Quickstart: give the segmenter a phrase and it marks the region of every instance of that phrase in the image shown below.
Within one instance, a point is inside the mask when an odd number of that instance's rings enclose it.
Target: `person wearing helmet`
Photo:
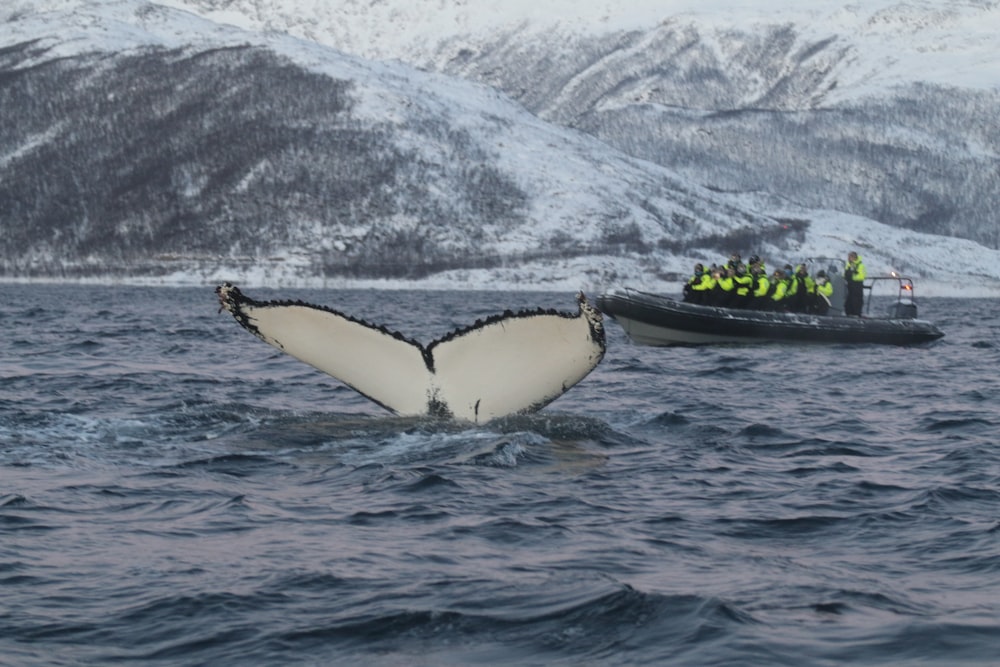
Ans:
[[[684,302],[696,303],[698,295],[695,292],[695,286],[700,284],[705,273],[702,263],[696,263],[694,267],[693,273],[689,278],[683,287],[682,292]]]
[[[786,298],[790,282],[790,277],[789,272],[781,269],[776,269],[772,275],[769,297],[768,310],[779,311],[787,310],[787,302]]]
[[[733,268],[720,267],[714,276],[715,280],[715,286],[713,290],[711,305],[722,307],[729,307],[734,294],[734,289],[735,285],[733,278],[735,272]]]
[[[768,294],[770,290],[770,282],[761,263],[758,261],[751,266],[751,274],[754,280],[752,290],[752,295],[750,303],[750,307],[754,309],[765,310],[768,308]]]
[[[782,299],[782,310],[791,311],[797,302],[798,282],[795,277],[795,268],[790,264],[785,264],[783,271],[783,281],[785,284],[785,292]]]
[[[809,274],[805,264],[799,264],[792,277],[792,281],[794,281],[794,287],[789,289],[789,294],[793,295],[789,307],[794,312],[806,312],[810,310],[815,296],[815,282]]]
[[[731,303],[731,307],[740,308],[748,308],[752,297],[753,281],[752,275],[747,272],[745,267],[742,263],[738,263],[734,270],[733,283],[734,281],[734,295]]]
[[[844,313],[848,316],[861,317],[864,300],[864,281],[866,277],[865,267],[859,255],[852,250],[848,255],[844,271],[844,278],[847,284],[847,292],[844,305]]]
[[[816,291],[812,306],[812,311],[816,314],[823,315],[827,314],[831,305],[830,299],[833,293],[833,284],[828,278],[825,271],[821,270],[816,274],[815,287]]]

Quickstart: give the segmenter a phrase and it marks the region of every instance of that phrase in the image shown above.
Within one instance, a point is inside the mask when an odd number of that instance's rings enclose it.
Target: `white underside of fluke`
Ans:
[[[399,415],[444,415],[473,422],[483,422],[503,416],[536,410],[551,402],[590,373],[604,356],[605,346],[602,316],[578,295],[579,313],[571,314],[543,311],[515,313],[507,312],[452,333],[425,346],[401,335],[326,308],[298,302],[258,302],[246,297],[235,287],[226,283],[216,289],[223,308],[228,309],[242,326],[278,349],[330,375]]]

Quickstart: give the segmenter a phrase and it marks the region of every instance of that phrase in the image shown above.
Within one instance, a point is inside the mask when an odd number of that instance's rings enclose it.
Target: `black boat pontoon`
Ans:
[[[913,297],[913,283],[909,278],[894,275],[866,279],[865,286],[867,297],[864,317],[846,317],[841,310],[832,307],[826,315],[717,307],[688,303],[664,296],[627,288],[602,293],[596,301],[598,308],[618,322],[634,342],[645,345],[659,346],[792,341],[803,343],[850,343],[908,345],[926,343],[945,336],[932,322],[917,319],[917,309]],[[899,288],[896,300],[892,303],[886,316],[879,317],[870,315],[872,287],[894,280]],[[834,275],[835,299],[846,290],[842,278]]]

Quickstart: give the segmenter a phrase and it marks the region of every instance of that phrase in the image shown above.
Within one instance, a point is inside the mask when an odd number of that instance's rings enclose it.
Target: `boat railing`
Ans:
[[[893,272],[887,276],[875,276],[866,278],[864,288],[867,292],[865,313],[869,314],[877,286],[885,285],[891,288],[894,284],[896,288],[896,298],[894,303],[890,305],[888,316],[894,319],[915,319],[917,315],[917,309],[914,299],[914,287],[911,279]]]
[[[865,300],[864,311],[866,316],[870,316],[873,297],[890,297],[892,288],[896,288],[895,301],[890,305],[887,317],[893,319],[916,319],[917,309],[914,298],[914,285],[912,280],[895,272],[885,276],[868,276],[864,283]],[[843,260],[825,257],[805,259],[810,266],[825,269],[834,287],[834,294],[831,300],[831,313],[843,314],[842,305],[846,290],[846,282],[843,277]]]

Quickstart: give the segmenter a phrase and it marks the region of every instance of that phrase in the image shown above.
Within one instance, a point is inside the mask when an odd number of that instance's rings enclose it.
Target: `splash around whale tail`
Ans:
[[[411,416],[434,415],[480,423],[512,414],[532,412],[541,409],[588,375],[603,358],[606,348],[602,315],[578,293],[576,314],[547,310],[504,312],[448,334],[426,345],[395,332],[322,306],[296,301],[256,301],[246,296],[235,286],[226,282],[215,289],[222,308],[230,312],[243,328],[280,350],[328,374],[394,413]]]

